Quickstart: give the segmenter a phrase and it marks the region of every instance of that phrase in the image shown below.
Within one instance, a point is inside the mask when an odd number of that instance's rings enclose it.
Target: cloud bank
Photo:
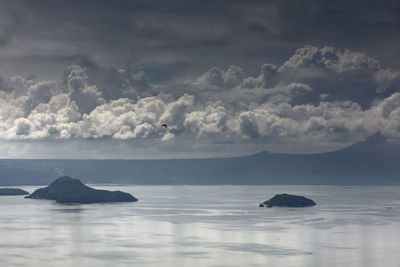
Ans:
[[[382,67],[378,60],[363,53],[331,47],[306,46],[296,50],[294,54],[279,66],[268,63],[262,64],[258,76],[247,76],[242,68],[232,65],[225,69],[213,67],[197,78],[170,85],[151,84],[143,72],[133,73],[121,68],[106,71],[113,76],[113,86],[119,86],[115,94],[105,87],[92,83],[87,68],[77,65],[66,68],[62,81],[43,80],[39,82],[32,78],[12,77],[0,92],[0,141],[100,140],[140,140],[144,142],[168,143],[173,142],[221,144],[287,144],[292,142],[309,144],[350,143],[379,131],[390,137],[400,137],[400,112],[399,71]],[[165,123],[169,128],[160,126]]]

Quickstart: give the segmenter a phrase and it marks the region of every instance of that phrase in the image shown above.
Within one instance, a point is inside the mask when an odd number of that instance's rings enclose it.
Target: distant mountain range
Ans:
[[[32,160],[6,159],[0,160],[0,185],[41,185],[48,184],[59,176],[66,175],[81,179],[85,183],[153,184],[244,184],[248,185],[267,184],[305,184],[328,185],[400,185],[400,144],[390,140],[378,133],[363,141],[337,151],[317,154],[290,154],[263,152],[248,156],[227,158],[193,159],[132,160]]]

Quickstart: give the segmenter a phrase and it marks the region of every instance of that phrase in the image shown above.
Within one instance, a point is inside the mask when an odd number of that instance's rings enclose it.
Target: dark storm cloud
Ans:
[[[169,73],[163,80],[180,79],[203,71],[211,66],[225,67],[231,65],[239,65],[254,73],[263,62],[280,63],[296,49],[307,44],[320,45],[330,45],[364,51],[381,58],[388,64],[398,66],[399,20],[400,5],[398,1],[229,1],[94,1],[66,1],[60,0],[48,1],[12,1],[2,0],[1,4],[3,25],[0,31],[0,40],[13,40],[12,44],[0,57],[22,57],[43,56],[52,57],[55,62],[60,61],[65,64],[65,59],[70,59],[70,64],[77,63],[75,57],[83,57],[102,66],[127,65],[134,67],[137,71],[148,70],[148,74],[156,80],[158,75],[157,66],[165,69],[169,66],[177,70]],[[38,69],[32,69],[32,74],[41,74],[33,72],[45,72],[53,64],[37,59]]]
[[[399,137],[400,35],[400,1],[321,1],[315,0],[281,1],[213,1],[97,0],[75,1],[53,0],[31,1],[0,0],[0,78],[0,140],[50,142],[56,140],[89,140],[131,140],[144,146],[147,142],[165,150],[178,143],[203,147],[218,145],[218,149],[229,144],[240,145],[240,149],[269,144],[295,144],[299,147],[311,146],[329,148],[338,143],[350,143],[380,130],[387,136]],[[168,124],[168,129],[159,126],[164,123]]]

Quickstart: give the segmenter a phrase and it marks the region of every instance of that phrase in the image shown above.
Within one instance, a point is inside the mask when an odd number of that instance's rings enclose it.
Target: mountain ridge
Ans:
[[[340,150],[329,152],[309,154],[295,154],[273,153],[264,151],[247,156],[224,158],[192,159],[123,160],[59,160],[55,159],[47,160],[0,160],[0,185],[38,185],[47,184],[55,178],[61,175],[66,175],[78,178],[87,183],[150,184],[170,185],[185,184],[246,184],[250,185],[265,184],[301,184],[334,185],[400,185],[400,144],[392,141],[378,133]]]

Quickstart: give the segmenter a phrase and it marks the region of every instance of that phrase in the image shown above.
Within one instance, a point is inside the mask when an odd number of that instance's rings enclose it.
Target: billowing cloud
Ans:
[[[382,67],[378,60],[364,53],[331,47],[305,46],[296,50],[294,54],[280,66],[268,63],[262,65],[258,75],[252,76],[246,76],[241,68],[231,66],[226,70],[214,67],[210,69],[198,78],[190,82],[186,90],[207,99],[223,99],[228,102],[234,101],[245,102],[256,102],[260,104],[271,99],[275,102],[290,102],[294,104],[318,104],[322,98],[332,101],[344,101],[348,100],[358,103],[364,108],[368,108],[375,99],[389,96],[398,90],[400,84],[399,71]],[[234,82],[227,82],[227,73],[236,73],[231,76],[235,77]]]
[[[237,66],[232,65],[225,71],[220,69],[216,67],[213,67],[206,72],[193,82],[188,82],[195,88],[201,90],[220,90],[232,88],[238,85],[243,81],[244,77],[244,73],[242,69]]]
[[[104,103],[105,99],[103,98],[102,94],[95,85],[90,85],[88,80],[88,76],[86,72],[82,67],[78,66],[73,66],[65,71],[64,78],[66,88],[70,95],[72,100],[75,101],[79,108],[84,114],[89,112],[99,105]]]
[[[243,69],[233,65],[223,69],[214,67],[193,80],[180,84],[159,85],[151,84],[143,72],[131,72],[122,68],[114,70],[116,77],[113,81],[124,82],[118,94],[112,96],[104,85],[97,86],[85,67],[75,65],[65,70],[63,82],[47,80],[37,81],[33,78],[12,77],[6,90],[0,90],[0,140],[50,141],[55,140],[118,140],[122,141],[137,140],[169,144],[173,142],[195,143],[202,142],[218,144],[260,144],[300,142],[322,144],[351,142],[379,131],[388,136],[400,138],[400,94],[395,86],[398,78],[398,71],[382,67],[378,61],[362,53],[328,47],[320,48],[307,46],[300,49],[280,66],[266,63],[261,66],[260,73],[254,77],[246,75]],[[366,84],[371,102],[366,106],[350,97],[354,89],[358,94],[359,87],[351,87],[354,76],[359,77],[367,73],[368,77],[359,86]],[[344,88],[327,89],[336,77],[341,77]],[[390,83],[392,92],[376,90]],[[341,97],[337,92],[345,90],[349,93],[348,99]],[[167,128],[160,126],[167,123]]]
[[[376,90],[379,93],[383,93],[388,90],[392,88],[395,90],[400,87],[400,71],[394,71],[390,69],[381,69],[375,73],[374,76],[375,82],[378,86]]]
[[[80,124],[83,138],[98,138],[109,137],[119,139],[150,138],[163,138],[167,141],[173,137],[171,131],[181,130],[181,126],[185,115],[193,104],[194,98],[188,95],[185,95],[174,101],[170,95],[158,95],[160,96],[149,97],[141,99],[135,103],[125,97],[99,106],[90,113],[84,115]],[[168,123],[168,130],[160,126],[165,123]]]
[[[359,71],[365,71],[376,70],[380,68],[379,61],[362,53],[356,52],[346,49],[340,49],[326,46],[321,48],[313,46],[306,46],[296,50],[294,55],[281,66],[279,70],[280,72],[291,71],[298,71],[305,68],[312,68],[329,70],[340,73]]]
[[[191,112],[185,115],[184,126],[185,130],[193,134],[195,138],[208,138],[213,136],[215,137],[222,138],[220,137],[226,138],[228,133],[227,129],[228,127],[227,123],[230,116],[229,111],[221,102],[215,102],[207,105],[201,110]]]
[[[399,1],[380,1],[376,0],[350,1],[307,0],[199,1],[124,0],[114,1],[95,0],[77,1],[60,0],[54,1],[0,0],[0,135],[0,143],[12,140],[23,143],[87,142],[98,140],[115,144],[120,142],[151,147],[170,149],[175,144],[202,147],[225,151],[228,144],[261,149],[267,144],[286,144],[290,147],[303,142],[305,147],[324,144],[325,149],[333,148],[333,144],[348,144],[380,129],[388,136],[398,136],[397,94],[400,88],[400,34]],[[167,123],[169,128],[160,127],[160,123]],[[62,81],[60,77],[65,69]]]

